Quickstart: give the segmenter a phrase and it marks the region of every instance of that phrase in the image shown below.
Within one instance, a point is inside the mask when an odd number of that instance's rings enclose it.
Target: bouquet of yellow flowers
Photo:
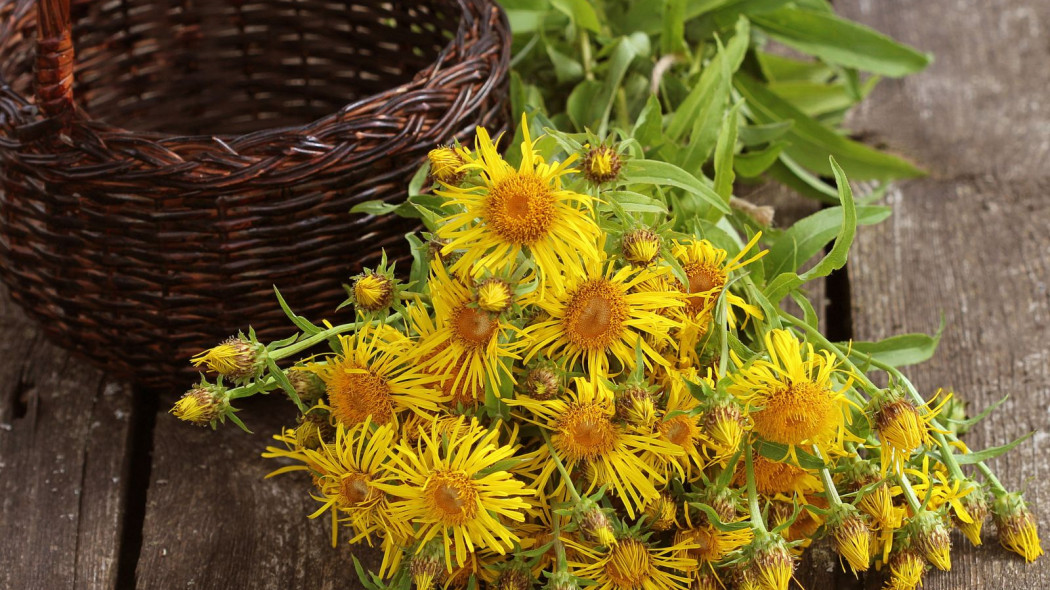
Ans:
[[[1003,546],[1032,562],[1042,553],[1034,519],[1020,495],[1005,489],[985,463],[1018,443],[972,452],[958,437],[972,422],[943,390],[923,396],[896,367],[931,355],[937,337],[910,334],[880,342],[833,343],[823,336],[801,286],[843,265],[859,220],[880,214],[869,204],[858,208],[842,169],[831,159],[840,205],[818,217],[837,231],[763,230],[753,218],[729,206],[733,177],[718,154],[733,147],[734,121],[729,121],[716,148],[714,181],[696,177],[669,163],[648,159],[636,140],[534,129],[523,118],[518,143],[504,156],[485,129],[477,129],[476,145],[437,147],[396,212],[421,219],[426,231],[409,237],[414,258],[404,283],[388,261],[357,276],[347,288],[355,322],[317,325],[280,303],[300,333],[279,342],[261,344],[250,331],[202,353],[193,361],[219,377],[193,387],[172,409],[179,418],[203,425],[238,420],[233,403],[246,396],[282,390],[301,413],[263,453],[281,464],[272,474],[300,473],[319,506],[310,518],[330,517],[332,539],[380,546],[384,556],[379,572],[358,571],[366,588],[527,590],[537,584],[559,590],[594,584],[601,590],[786,589],[802,551],[824,535],[853,572],[885,567],[890,589],[917,588],[929,565],[946,571],[951,565],[949,530],[954,526],[979,545],[983,523],[991,515]],[[834,238],[834,245],[806,272],[797,270]],[[783,310],[788,299],[797,302],[798,316]]]

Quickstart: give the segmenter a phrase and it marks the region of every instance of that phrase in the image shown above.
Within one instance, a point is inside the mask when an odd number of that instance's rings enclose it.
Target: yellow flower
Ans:
[[[795,457],[795,447],[802,445],[814,445],[839,449],[846,434],[845,423],[848,418],[851,403],[846,397],[845,392],[852,382],[852,375],[845,372],[845,383],[836,390],[832,375],[837,372],[833,355],[827,351],[815,352],[811,344],[799,342],[788,330],[773,330],[765,336],[769,360],[759,359],[729,376],[732,381],[728,388],[746,407],[754,424],[754,431],[767,440],[789,446],[791,456]],[[734,360],[738,366],[744,365],[734,354]]]
[[[625,259],[632,264],[640,266],[647,266],[653,263],[659,255],[662,244],[661,236],[648,229],[636,229],[625,234],[622,241],[622,252]]]
[[[243,335],[229,338],[219,345],[205,351],[193,357],[191,361],[195,367],[205,366],[211,371],[237,382],[243,382],[260,375],[263,368],[263,346],[247,339]]]
[[[648,527],[655,531],[665,531],[671,528],[675,524],[675,520],[677,509],[674,499],[666,492],[662,493],[645,508],[644,515],[646,516]]]
[[[409,306],[408,310],[412,326],[419,336],[419,341],[412,354],[422,371],[443,376],[441,386],[453,406],[460,404],[469,407],[485,399],[486,384],[498,392],[502,379],[513,379],[510,375],[510,366],[518,356],[516,352],[520,346],[517,340],[518,329],[507,321],[475,305],[470,282],[448,272],[440,261],[432,263],[429,286],[433,310],[433,319],[422,306]]]
[[[338,535],[338,524],[344,523],[350,526],[354,533],[351,544],[365,538],[371,546],[371,534],[377,534],[380,538],[393,540],[396,546],[407,542],[409,532],[402,521],[392,518],[389,511],[387,497],[377,486],[394,481],[386,465],[397,429],[389,425],[376,425],[366,418],[364,422],[347,427],[341,424],[336,427],[334,443],[321,444],[315,449],[301,447],[295,434],[290,430],[273,438],[290,445],[285,449],[269,446],[262,457],[291,459],[300,463],[272,471],[267,478],[293,471],[305,470],[312,473],[320,495],[313,498],[323,503],[309,518],[316,518],[328,511],[332,514],[332,545],[336,546]]]
[[[779,493],[804,495],[808,492],[823,490],[819,481],[811,472],[800,467],[784,462],[771,460],[757,453],[753,453],[753,465],[757,490],[760,494],[771,496]],[[742,487],[746,481],[746,474],[743,461],[739,461],[733,483]]]
[[[386,308],[392,303],[394,295],[394,281],[385,275],[371,272],[366,272],[355,279],[352,289],[353,299],[356,307],[362,310],[372,312],[381,310]]]
[[[693,317],[699,316],[706,310],[713,308],[715,302],[722,293],[731,273],[763,257],[767,251],[762,251],[745,260],[742,259],[756,244],[762,233],[758,233],[734,257],[729,258],[727,251],[717,247],[707,240],[691,239],[673,242],[672,255],[680,264],[686,275],[687,284],[678,284],[681,290],[690,295],[685,311]],[[736,325],[735,308],[744,312],[745,316],[752,316],[762,319],[761,311],[737,295],[726,292],[727,318],[732,328]]]
[[[725,531],[716,527],[705,513],[696,517],[697,510],[692,510],[687,503],[682,509],[686,525],[675,533],[675,545],[685,548],[678,555],[683,558],[698,561],[701,570],[704,564],[712,565],[721,561],[731,553],[746,545],[752,541],[753,535],[751,528],[743,527]],[[725,524],[735,524],[743,521],[748,517],[736,515],[735,509],[731,506],[727,509],[715,502],[713,507],[719,514],[719,519]]]
[[[677,470],[684,471],[687,480],[691,480],[694,472],[698,473],[706,467],[706,461],[700,451],[700,445],[705,440],[701,425],[702,417],[698,400],[689,391],[685,379],[696,380],[695,370],[683,372],[667,369],[668,377],[664,395],[665,407],[660,420],[656,424],[656,432],[660,438],[681,448],[684,453],[679,460],[681,467]]]
[[[225,396],[225,390],[213,385],[203,382],[201,384],[188,391],[175,403],[170,412],[179,419],[202,427],[211,424],[222,416],[229,404]]]
[[[583,175],[594,184],[601,184],[612,181],[618,178],[623,162],[619,154],[613,149],[607,146],[600,145],[589,150],[582,161]]]
[[[498,463],[514,456],[514,446],[498,444],[499,428],[487,430],[473,420],[443,437],[436,421],[430,432],[422,435],[416,449],[399,444],[388,468],[400,482],[375,484],[380,489],[398,499],[390,504],[391,519],[413,523],[416,528],[415,536],[421,546],[438,537],[444,545],[447,569],[452,570],[452,554],[454,549],[457,565],[463,566],[469,554],[479,547],[503,554],[521,540],[505,525],[506,520],[523,522],[530,505],[526,498],[536,493],[505,470],[493,469]]]
[[[659,548],[634,538],[624,538],[612,546],[596,547],[567,540],[565,544],[575,550],[569,560],[570,571],[573,575],[595,582],[594,590],[687,590],[689,582],[688,578],[678,573],[690,571],[696,563],[680,556],[684,546],[677,544],[671,547]]]
[[[908,549],[904,549],[895,555],[890,562],[890,578],[886,585],[884,590],[913,590],[922,585],[922,579],[926,566],[922,556],[915,551]]]
[[[995,498],[992,507],[993,519],[996,525],[1000,543],[1003,547],[1020,555],[1029,563],[1034,562],[1043,552],[1040,539],[1038,535],[1037,522],[1019,493],[1006,493]]]
[[[480,171],[481,185],[463,188],[448,185],[435,193],[446,199],[446,207],[462,208],[442,219],[436,232],[437,238],[449,240],[442,250],[443,256],[462,250],[464,255],[451,267],[454,272],[469,271],[477,275],[487,270],[499,271],[515,264],[520,253],[527,249],[540,273],[540,292],[544,290],[545,281],[558,276],[563,268],[577,268],[581,262],[597,258],[596,242],[600,233],[591,213],[592,197],[562,189],[560,178],[571,171],[572,158],[560,163],[548,164],[536,153],[524,115],[521,128],[523,134],[521,165],[516,169],[500,157],[486,129],[477,128],[476,156],[471,155],[462,169]]]
[[[963,521],[959,514],[953,513],[953,522],[974,546],[982,545],[981,534],[984,522],[989,512],[984,490],[972,482],[968,484],[974,486],[974,490],[961,499],[965,511],[971,518],[970,522]]]
[[[923,510],[913,516],[906,527],[906,533],[912,544],[923,556],[927,560],[938,569],[949,572],[951,568],[951,547],[949,534],[939,514],[928,510]]]
[[[499,314],[508,310],[514,303],[514,294],[510,284],[506,281],[498,278],[487,278],[476,285],[476,294],[477,304],[480,309],[492,313]]]
[[[342,353],[331,356],[323,363],[312,363],[303,369],[315,373],[324,381],[331,411],[339,423],[349,426],[362,422],[369,418],[378,425],[392,421],[397,413],[407,410],[419,413],[436,411],[442,398],[436,388],[437,378],[422,373],[404,353],[404,343],[385,329],[368,325],[353,335],[342,335],[339,340]]]
[[[902,507],[895,505],[893,499],[895,495],[892,487],[884,482],[871,487],[862,488],[862,493],[856,503],[858,508],[872,519],[872,528],[876,535],[877,546],[882,548],[877,554],[881,554],[883,561],[888,559],[892,547],[894,533],[902,526],[907,511]]]
[[[940,389],[930,401],[921,408],[917,408],[907,399],[895,392],[889,391],[871,401],[871,414],[882,444],[882,470],[884,475],[891,465],[898,469],[920,445],[929,444],[931,438],[929,434],[930,424],[951,398],[951,393],[944,394],[937,406],[933,405],[942,394]]]
[[[463,178],[465,173],[461,168],[467,163],[463,156],[465,149],[458,150],[450,146],[441,146],[432,150],[427,154],[430,165],[430,174],[432,178],[446,185],[457,185]]]
[[[542,351],[551,359],[560,359],[565,366],[573,366],[580,360],[592,378],[608,375],[614,359],[620,367],[631,371],[635,365],[637,347],[641,348],[646,365],[668,363],[641,335],[648,335],[667,344],[672,342],[667,332],[679,325],[675,320],[659,315],[660,308],[681,306],[681,295],[673,292],[634,291],[633,287],[654,277],[653,271],[624,268],[616,271],[610,262],[588,266],[586,276],[577,277],[563,290],[552,290],[537,304],[550,317],[529,326],[524,330],[532,343],[525,361]]]
[[[771,537],[768,533],[762,537],[756,537],[755,541],[744,551],[752,556],[749,565],[755,571],[756,585],[760,590],[787,590],[795,567],[795,560],[782,537]]]
[[[870,563],[871,554],[870,550],[872,533],[864,519],[854,511],[843,518],[833,523],[830,528],[836,550],[847,562],[854,573],[868,570]]]
[[[522,407],[537,417],[534,422],[552,433],[551,445],[571,474],[578,466],[583,467],[589,485],[586,494],[604,485],[623,501],[628,514],[633,518],[636,511],[658,497],[659,493],[655,486],[666,482],[660,462],[666,462],[683,453],[680,447],[651,437],[648,433],[613,422],[615,411],[612,394],[603,383],[577,378],[573,389],[565,393],[564,399],[537,400],[526,398],[505,401],[509,404]],[[544,489],[556,467],[548,447],[542,446],[533,457],[541,467],[535,483],[537,489]],[[565,482],[559,478],[554,494],[565,494]]]

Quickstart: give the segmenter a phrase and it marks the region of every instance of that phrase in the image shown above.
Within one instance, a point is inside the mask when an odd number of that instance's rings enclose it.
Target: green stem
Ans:
[[[580,30],[580,43],[581,59],[584,70],[586,80],[594,80],[592,57],[592,50],[588,32],[585,30]]]
[[[825,465],[819,470],[822,483],[826,491],[827,498],[831,507],[839,507],[842,503],[830,473]],[[820,452],[819,448],[813,444],[812,449],[815,456],[821,459],[823,464],[824,458]]]
[[[899,471],[897,475],[906,499],[914,514],[918,514],[921,510],[921,505],[905,474]]]
[[[307,338],[275,351],[268,352],[269,357],[275,361],[291,356],[307,349],[333,336],[359,328],[370,322],[365,321],[343,324],[329,328]],[[384,320],[384,324],[401,318],[401,313],[393,313]]]
[[[746,480],[750,515],[753,528],[761,532],[767,532],[766,526],[762,519],[758,499],[753,462],[753,453],[750,438],[748,438],[744,448],[745,457]]]
[[[556,513],[552,513],[553,528],[554,538],[553,542],[556,554],[558,572],[567,572],[568,568],[567,563],[567,559],[565,550],[560,538],[560,516]]]
[[[556,451],[551,443],[548,433],[541,429],[541,433],[550,452],[551,457],[566,484],[572,498],[577,503],[581,501],[581,497],[575,487],[567,470],[558,456]]]
[[[1008,493],[1008,491],[987,465],[985,462],[979,462],[976,464],[978,469],[984,476],[993,489],[993,493],[997,496]]]

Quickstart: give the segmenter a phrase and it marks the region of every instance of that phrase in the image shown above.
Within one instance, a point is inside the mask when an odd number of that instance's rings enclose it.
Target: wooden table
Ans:
[[[904,331],[935,331],[942,312],[949,323],[936,359],[909,372],[923,392],[948,387],[979,409],[1009,392],[1011,399],[967,438],[978,449],[1035,430],[1036,437],[993,463],[1004,483],[1026,489],[1045,536],[1050,534],[1050,465],[1043,451],[1050,420],[1050,126],[1050,2],[1022,0],[845,0],[835,3],[841,12],[937,56],[929,71],[902,81],[885,81],[852,119],[852,127],[870,141],[907,155],[930,170],[929,178],[902,184],[888,194],[895,213],[886,224],[861,230],[847,269],[814,290],[825,293],[826,328],[837,338],[875,339]],[[296,478],[262,479],[271,466],[257,457],[270,434],[292,419],[280,398],[252,401],[241,415],[257,434],[248,437],[232,426],[215,433],[181,424],[166,412],[179,392],[139,393],[46,343],[22,313],[3,300],[0,308],[0,526],[0,588],[51,590],[69,588],[358,588],[348,550],[328,548],[328,525],[304,520],[315,505]],[[953,571],[928,575],[926,589],[1050,589],[1050,556],[1030,566],[998,547],[989,523],[980,551],[954,536]],[[858,581],[840,572],[826,546],[816,545],[797,575],[806,588],[879,588],[882,576],[874,573]],[[807,212],[813,204],[794,202],[780,214]]]

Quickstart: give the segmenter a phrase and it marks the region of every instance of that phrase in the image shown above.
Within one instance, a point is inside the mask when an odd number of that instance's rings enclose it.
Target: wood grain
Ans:
[[[131,388],[108,379],[101,373],[44,341],[33,325],[0,292],[0,322],[5,334],[0,340],[0,456],[0,576],[0,588],[55,589],[102,589],[115,587],[128,481],[129,436],[133,414]]]
[[[138,588],[148,589],[241,587],[259,590],[360,588],[346,541],[337,548],[330,547],[330,521],[327,517],[311,521],[306,517],[320,505],[309,497],[311,486],[305,474],[289,474],[267,480],[264,475],[283,464],[259,456],[272,435],[294,420],[293,406],[278,393],[267,398],[246,400],[239,416],[256,433],[250,436],[229,423],[217,431],[188,426],[165,412],[176,398],[162,399],[154,433],[153,460],[143,534],[143,544],[136,577]],[[365,566],[379,569],[373,554],[362,548],[357,554]]]

